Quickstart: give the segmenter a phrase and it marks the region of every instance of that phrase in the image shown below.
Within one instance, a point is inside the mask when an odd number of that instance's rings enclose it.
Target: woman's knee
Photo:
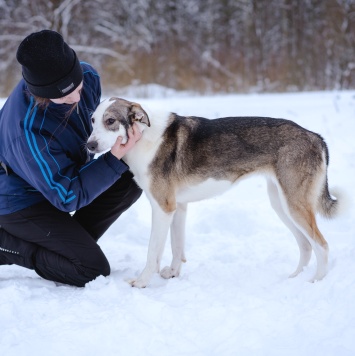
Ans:
[[[136,202],[138,200],[142,193],[142,189],[137,185],[135,181],[132,181],[131,188],[129,192],[130,199],[132,204]]]
[[[107,276],[109,275],[111,271],[109,262],[108,262],[107,258],[103,255],[103,256],[100,260],[98,264],[99,277],[101,275],[106,277]]]
[[[106,277],[110,274],[110,266],[108,260],[99,247],[93,251],[93,250],[86,254],[85,258],[77,259],[69,259],[57,254],[42,248],[38,248],[37,252],[34,257],[34,268],[38,275],[46,279],[66,284],[82,287],[87,283],[102,275]]]
[[[111,271],[109,263],[106,257],[102,252],[100,249],[100,252],[96,254],[87,262],[86,263],[86,271],[90,271],[89,274],[91,276],[91,280],[92,280],[100,276],[104,276],[105,277],[109,275]]]
[[[99,259],[101,260],[96,259],[91,266],[77,266],[77,272],[76,276],[72,276],[68,279],[66,283],[74,285],[80,287],[85,287],[86,284],[92,281],[101,276],[107,277],[110,273],[110,266],[107,259]]]

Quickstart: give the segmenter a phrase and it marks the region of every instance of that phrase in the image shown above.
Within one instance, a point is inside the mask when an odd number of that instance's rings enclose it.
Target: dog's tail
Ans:
[[[325,169],[325,174],[323,186],[318,202],[318,212],[326,218],[334,218],[346,212],[351,204],[347,194],[344,191],[344,190],[338,187],[333,187],[330,193],[328,186],[327,169]],[[326,164],[326,168],[327,168],[328,164],[328,158]]]
[[[328,148],[326,144],[322,138],[323,152],[324,154],[323,159],[325,170],[324,169],[325,174],[323,183],[323,187],[320,194],[318,202],[318,212],[322,215],[327,218],[334,218],[340,215],[348,210],[351,203],[349,199],[347,194],[345,194],[344,190],[338,187],[332,188],[330,193],[328,186],[327,170],[329,163],[329,153]]]
[[[343,200],[338,198],[341,198],[341,193],[337,188],[336,191],[332,188],[332,194],[330,194],[328,187],[327,181],[326,181],[321,194],[319,198],[318,210],[321,214],[322,215],[327,218],[333,218],[339,215],[341,209],[340,208],[340,201]]]
[[[319,199],[318,211],[325,217],[331,219],[329,218],[334,218],[342,215],[349,211],[350,207],[352,204],[351,199],[350,201],[349,196],[342,188],[336,187],[331,188],[331,194],[328,189],[328,185],[326,184]]]

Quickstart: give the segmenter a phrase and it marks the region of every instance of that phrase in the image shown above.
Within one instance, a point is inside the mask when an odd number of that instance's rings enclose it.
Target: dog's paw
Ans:
[[[154,274],[154,271],[155,265],[147,267],[139,274],[139,276],[134,279],[132,279],[128,280],[129,284],[131,284],[131,286],[139,288],[145,288],[149,283]]]
[[[294,278],[299,275],[300,272],[294,271],[296,272],[294,272],[287,277],[289,278]]]
[[[161,277],[168,279],[176,277],[180,276],[179,275],[179,271],[175,270],[172,268],[168,266],[162,269],[160,273]]]
[[[128,279],[126,280],[132,287],[141,288],[145,288],[147,285],[147,283],[144,283],[144,281],[137,279]]]

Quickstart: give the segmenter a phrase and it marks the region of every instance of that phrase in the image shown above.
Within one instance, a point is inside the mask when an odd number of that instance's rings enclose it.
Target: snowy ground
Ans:
[[[291,233],[284,227],[270,207],[263,179],[258,177],[243,182],[232,191],[214,199],[190,205],[187,226],[187,262],[183,267],[181,277],[166,281],[156,275],[148,289],[133,289],[125,280],[137,275],[145,263],[150,227],[150,205],[144,197],[117,221],[99,242],[111,263],[112,273],[108,278],[101,277],[90,283],[84,289],[62,286],[39,278],[34,272],[14,266],[0,266],[0,353],[4,356],[98,355],[133,356],[181,356],[286,356],[355,356],[355,208],[351,206],[345,215],[330,221],[319,218],[319,226],[330,245],[330,260],[329,273],[323,281],[312,284],[307,282],[316,269],[314,256],[304,272],[294,279],[287,279],[298,263],[298,247]],[[317,92],[294,94],[237,95],[202,97],[185,97],[181,96],[138,100],[141,104],[158,104],[178,113],[209,117],[245,115],[256,115],[288,118],[321,135],[326,139],[330,152],[329,185],[343,188],[351,199],[355,198],[354,180],[355,176],[355,92]],[[167,244],[162,266],[169,264],[171,253]]]

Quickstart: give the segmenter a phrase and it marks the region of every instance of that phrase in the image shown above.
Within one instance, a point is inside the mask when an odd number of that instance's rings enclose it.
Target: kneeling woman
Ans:
[[[137,126],[131,131],[129,141],[123,146],[119,138],[112,149],[96,159],[88,154],[85,143],[91,132],[91,115],[100,102],[101,92],[100,79],[95,69],[88,64],[79,61],[74,50],[68,46],[59,33],[48,29],[28,35],[21,43],[17,51],[17,59],[22,66],[22,79],[8,98],[0,113],[0,265],[16,264],[34,270],[45,279],[76,286],[83,286],[100,275],[107,276],[110,272],[110,266],[97,241],[117,218],[141,196],[141,190],[134,181],[128,167],[121,159],[141,136]]]

